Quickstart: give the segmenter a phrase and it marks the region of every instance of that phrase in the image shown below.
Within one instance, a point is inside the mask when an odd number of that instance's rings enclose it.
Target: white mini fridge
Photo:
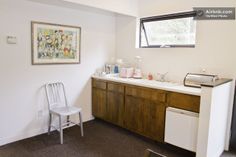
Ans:
[[[196,152],[197,139],[198,125],[198,120],[199,114],[197,113],[179,109],[168,107],[166,110],[165,132],[165,142],[179,147],[190,151]]]

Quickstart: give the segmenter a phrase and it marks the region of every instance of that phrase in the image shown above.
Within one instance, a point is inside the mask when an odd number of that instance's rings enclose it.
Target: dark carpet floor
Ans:
[[[158,143],[130,132],[126,130],[107,123],[100,120],[96,120],[84,123],[84,130],[85,136],[83,137],[80,136],[80,128],[76,126],[68,129],[64,130],[64,144],[62,145],[59,144],[59,136],[58,132],[54,132],[50,135],[45,134],[13,143],[0,147],[0,157],[143,157],[145,149],[149,148],[168,157],[191,157],[195,156],[193,153],[179,149],[169,145],[163,144]]]

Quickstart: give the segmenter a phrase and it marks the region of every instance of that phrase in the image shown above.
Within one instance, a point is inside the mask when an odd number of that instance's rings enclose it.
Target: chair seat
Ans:
[[[65,107],[59,107],[51,109],[50,112],[58,115],[67,116],[81,112],[81,108],[76,107],[72,106],[69,106]]]

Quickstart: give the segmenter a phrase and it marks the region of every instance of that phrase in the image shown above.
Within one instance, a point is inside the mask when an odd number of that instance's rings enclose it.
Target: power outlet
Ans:
[[[17,37],[15,36],[7,36],[6,40],[7,38],[7,44],[17,44]]]

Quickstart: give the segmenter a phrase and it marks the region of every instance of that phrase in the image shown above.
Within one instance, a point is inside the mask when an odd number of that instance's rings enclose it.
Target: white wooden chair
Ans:
[[[46,94],[48,102],[49,114],[48,134],[50,134],[51,127],[53,127],[60,132],[60,143],[63,144],[63,129],[76,125],[79,125],[81,130],[81,136],[83,136],[83,128],[82,113],[82,109],[77,107],[69,106],[68,105],[65,90],[63,83],[59,82],[55,83],[49,83],[45,85]],[[53,115],[56,115],[59,119],[59,128],[55,127],[52,125],[52,121]],[[70,120],[70,116],[76,114],[78,114],[80,123],[78,124],[71,121]],[[65,123],[61,122],[63,117],[67,117],[67,122]]]

